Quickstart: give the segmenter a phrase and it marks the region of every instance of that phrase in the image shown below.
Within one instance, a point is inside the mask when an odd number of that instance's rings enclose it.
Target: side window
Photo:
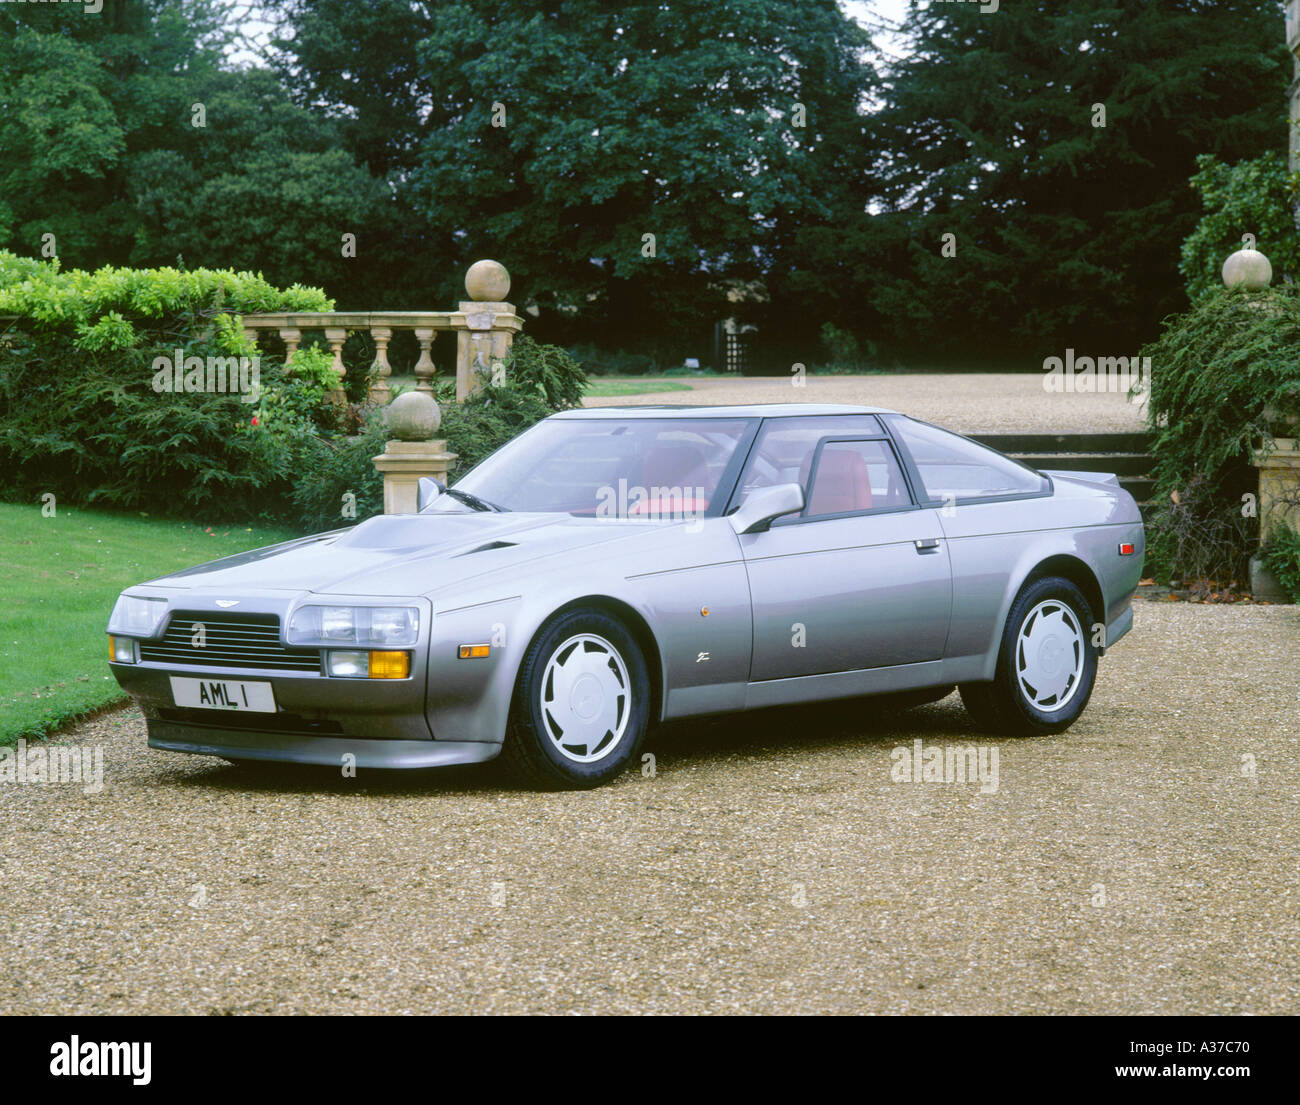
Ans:
[[[911,504],[902,472],[891,446],[884,440],[857,441],[827,440],[817,452],[813,464],[804,517],[811,518],[855,512],[903,507]]]
[[[788,417],[767,419],[759,433],[743,477],[741,497],[758,488],[785,483],[799,483],[808,495],[808,482],[813,457],[819,443],[826,437],[883,436],[883,429],[874,415],[835,415],[828,416]]]
[[[994,496],[1041,493],[1047,490],[1047,481],[1037,472],[977,443],[908,417],[891,418],[891,428],[910,452],[930,501],[953,501]]]

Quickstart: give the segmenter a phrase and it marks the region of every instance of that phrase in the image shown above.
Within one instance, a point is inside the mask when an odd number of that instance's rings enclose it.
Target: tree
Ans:
[[[834,227],[867,202],[870,153],[859,108],[871,86],[872,70],[862,62],[867,36],[829,0],[791,4],[778,0],[695,0],[670,6],[651,0],[612,6],[591,0],[539,4],[530,0],[471,5],[462,1],[432,7],[429,32],[416,50],[434,98],[411,181],[413,202],[460,265],[482,255],[506,261],[524,301],[540,313],[542,331],[561,332],[566,316],[580,319],[584,337],[697,350],[708,323],[734,312],[740,289],[769,279],[786,282],[806,251],[803,237],[813,227]]]
[[[370,309],[394,293],[395,225],[392,195],[385,181],[374,177],[344,148],[336,122],[292,104],[271,71],[254,69],[233,73],[216,71],[191,88],[191,95],[204,106],[204,127],[191,126],[188,115],[153,148],[132,157],[128,194],[139,225],[132,263],[143,266],[173,263],[179,253],[188,264],[262,272],[275,284],[307,283],[327,287],[342,309]]]
[[[233,34],[227,0],[122,0],[91,19],[67,6],[1,5],[0,9],[0,245],[31,256],[48,246],[69,266],[173,264],[180,254],[189,265],[262,270],[279,283],[327,284],[343,307],[370,306],[400,283],[393,193],[383,176],[376,178],[345,149],[340,123],[325,113],[296,106],[271,71],[230,69],[222,51]],[[358,260],[343,257],[343,234],[356,234]]]
[[[1067,5],[1025,0],[988,14],[971,4],[915,4],[909,16],[910,51],[890,68],[879,120],[886,148],[884,209],[864,241],[865,253],[889,261],[871,294],[872,306],[897,339],[933,351],[1027,352],[1034,361],[1067,345],[1124,348],[1155,333],[1159,319],[1185,304],[1177,268],[1180,243],[1197,221],[1196,197],[1186,185],[1200,153],[1234,162],[1285,145],[1284,105],[1290,70],[1281,32],[1280,4],[1245,0],[1079,0]],[[944,234],[954,235],[955,257],[941,255]]]
[[[1288,169],[1286,152],[1274,152],[1229,167],[1210,154],[1197,159],[1198,170],[1190,184],[1200,196],[1205,212],[1183,244],[1180,270],[1186,280],[1188,298],[1196,300],[1222,288],[1221,267],[1229,254],[1242,247],[1245,235],[1252,235],[1257,248],[1269,256],[1276,278],[1300,272],[1300,236],[1293,213],[1297,195],[1297,176]]]
[[[187,84],[212,71],[220,57],[219,10],[211,0],[122,0],[91,17],[66,5],[0,6],[0,197],[0,245],[33,254],[46,245],[73,264],[126,263],[136,240],[137,220],[125,197],[132,155],[154,146],[172,119],[179,120]]]
[[[428,110],[439,75],[427,73],[418,60],[417,46],[431,30],[430,5],[403,0],[371,0],[361,5],[352,0],[267,0],[266,6],[277,25],[272,61],[281,79],[300,106],[338,119],[345,147],[377,176],[402,176],[415,166],[422,117]]]

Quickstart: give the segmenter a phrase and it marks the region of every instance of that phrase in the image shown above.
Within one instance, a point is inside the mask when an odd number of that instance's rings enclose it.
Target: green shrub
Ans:
[[[34,258],[20,257],[6,250],[0,250],[0,289],[37,277],[51,269],[57,272],[58,266],[57,260],[46,261]]]
[[[119,311],[124,318],[152,322],[157,330],[180,318],[192,321],[218,313],[237,314],[273,311],[320,311],[332,309],[333,303],[320,290],[296,285],[284,290],[275,288],[259,275],[221,270],[163,268],[138,270],[106,266],[93,272],[60,269],[58,260],[32,261],[0,249],[0,316],[13,315],[53,328],[67,326],[93,328],[103,316]]]
[[[535,393],[552,412],[580,406],[587,383],[587,376],[580,364],[561,347],[540,344],[523,334],[514,339],[510,352],[503,362],[503,377],[512,391],[520,394]],[[495,389],[490,372],[483,381],[485,393]]]
[[[1197,158],[1198,170],[1189,183],[1200,195],[1205,212],[1182,245],[1180,271],[1185,279],[1189,298],[1197,300],[1222,290],[1221,270],[1226,257],[1243,246],[1243,235],[1254,235],[1257,248],[1267,255],[1277,275],[1300,273],[1300,235],[1292,214],[1297,198],[1297,175],[1289,170],[1286,152],[1271,152],[1260,157],[1228,166],[1212,155],[1203,155]]]
[[[1289,434],[1300,410],[1300,289],[1287,286],[1254,295],[1223,290],[1207,295],[1184,314],[1168,319],[1160,338],[1141,351],[1152,360],[1152,386],[1147,415],[1154,437],[1155,511],[1149,520],[1147,554],[1151,573],[1165,580],[1204,577],[1225,581],[1242,581],[1257,533],[1257,524],[1245,496],[1256,492],[1256,472],[1249,464],[1252,449],[1263,437]]]
[[[827,355],[827,360],[809,365],[807,370],[813,375],[837,375],[873,373],[880,370],[873,367],[879,352],[875,343],[870,341],[863,342],[851,331],[841,328],[830,322],[822,324],[820,332],[820,342]]]
[[[458,455],[449,477],[454,482],[480,461],[517,435],[554,412],[541,397],[528,390],[517,388],[507,384],[472,396],[463,403],[444,407],[442,424],[439,434],[447,439],[449,451]]]
[[[388,434],[381,408],[370,408],[364,414],[360,433],[354,436],[325,436],[306,434],[299,438],[292,478],[291,497],[295,513],[294,521],[308,533],[340,528],[381,513],[383,509],[383,479],[373,464],[373,458],[384,452]]]
[[[649,353],[602,349],[594,345],[583,343],[571,347],[568,352],[591,375],[637,375],[656,374],[670,366],[661,366],[657,358]]]
[[[1284,525],[1275,529],[1262,549],[1262,557],[1265,564],[1277,578],[1293,602],[1300,603],[1300,533]]]
[[[305,347],[296,350],[285,372],[277,375],[277,382],[263,386],[255,412],[256,424],[262,432],[292,438],[301,434],[328,433],[338,428],[339,411],[330,398],[339,378],[330,354],[316,347]]]
[[[824,322],[821,328],[820,335],[821,344],[828,354],[829,363],[854,363],[862,360],[862,350],[858,338],[850,331],[838,327],[830,322]]]
[[[656,375],[672,378],[708,376],[715,377],[723,375],[705,367],[697,368],[692,368],[682,365],[665,369]]]
[[[271,441],[250,427],[251,407],[234,394],[155,394],[150,385],[158,347],[89,354],[76,348],[66,335],[48,335],[42,339],[15,338],[0,347],[0,470],[5,471],[3,489],[7,498],[28,498],[48,492],[68,501],[131,509],[201,510],[218,519],[271,518],[276,506],[262,492],[289,468]],[[207,344],[191,341],[180,347],[185,356],[206,357],[213,349]],[[276,378],[274,365],[262,371],[263,383]]]
[[[57,262],[33,262],[0,250],[0,316],[17,316],[0,323],[0,492],[7,498],[26,498],[48,492],[71,501],[129,509],[200,510],[215,519],[273,519],[283,516],[299,436],[314,430],[296,421],[275,433],[258,433],[253,403],[293,394],[298,383],[287,381],[278,362],[262,357],[257,365],[262,394],[197,390],[208,386],[207,359],[244,358],[245,381],[252,383],[255,349],[243,334],[238,311],[329,309],[333,304],[319,291],[295,287],[281,292],[249,273],[104,268],[93,273],[60,270]],[[193,357],[206,366],[193,378],[186,369]],[[178,355],[183,363],[179,389],[171,365]]]

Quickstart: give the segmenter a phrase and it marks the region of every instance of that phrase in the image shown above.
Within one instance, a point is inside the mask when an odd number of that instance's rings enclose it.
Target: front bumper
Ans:
[[[164,750],[222,757],[233,760],[253,760],[342,766],[345,756],[355,757],[351,762],[360,768],[425,768],[484,762],[494,758],[502,747],[498,743],[427,740],[423,741],[328,737],[288,733],[271,733],[206,726],[202,727],[148,719],[148,747]]]
[[[138,702],[148,722],[162,721],[194,731],[198,739],[209,729],[229,728],[224,711],[183,709],[174,705],[170,676],[271,683],[278,711],[274,714],[240,713],[238,730],[254,730],[265,719],[267,736],[296,729],[301,737],[334,736],[365,739],[430,741],[434,738],[425,715],[425,681],[422,675],[404,680],[369,680],[286,674],[259,669],[172,666],[110,663],[110,670],[124,690]]]
[[[153,637],[141,640],[140,663],[109,663],[114,678],[138,703],[149,726],[151,743],[157,738],[199,746],[215,746],[224,742],[218,734],[235,733],[235,742],[224,741],[233,752],[260,742],[270,751],[282,746],[299,757],[304,742],[332,738],[343,740],[432,743],[434,736],[426,715],[428,651],[427,638],[412,649],[410,676],[403,679],[355,679],[332,677],[317,672],[258,666],[222,662],[239,653],[230,647],[230,636],[243,631],[234,623],[247,614],[263,620],[273,618],[278,627],[287,626],[296,604],[307,597],[271,591],[243,591],[237,603],[239,613],[231,613],[221,594],[204,588],[169,594],[166,614]],[[236,712],[178,707],[173,696],[171,677],[267,683],[271,686],[276,709],[274,713]],[[167,630],[174,618],[216,622],[214,633],[227,636],[213,641],[214,656],[191,652],[180,658],[144,659],[145,644],[155,656],[160,649],[179,652],[176,640],[167,641]],[[246,654],[281,661],[270,649],[284,646],[281,627],[278,647],[253,638]],[[432,616],[431,608],[425,600],[405,598],[392,600],[420,606],[423,626]],[[338,600],[341,605],[364,605],[377,600],[343,595]],[[326,759],[300,762],[338,762]]]

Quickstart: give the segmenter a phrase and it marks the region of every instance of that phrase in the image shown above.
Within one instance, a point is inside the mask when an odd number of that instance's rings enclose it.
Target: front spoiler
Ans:
[[[235,760],[253,760],[325,765],[339,767],[347,763],[366,768],[425,768],[484,762],[498,756],[502,744],[487,742],[395,740],[322,737],[308,735],[253,732],[204,727],[201,734],[193,728],[170,722],[151,719],[147,722],[149,747],[162,750],[214,756]],[[355,757],[345,762],[345,756]]]

